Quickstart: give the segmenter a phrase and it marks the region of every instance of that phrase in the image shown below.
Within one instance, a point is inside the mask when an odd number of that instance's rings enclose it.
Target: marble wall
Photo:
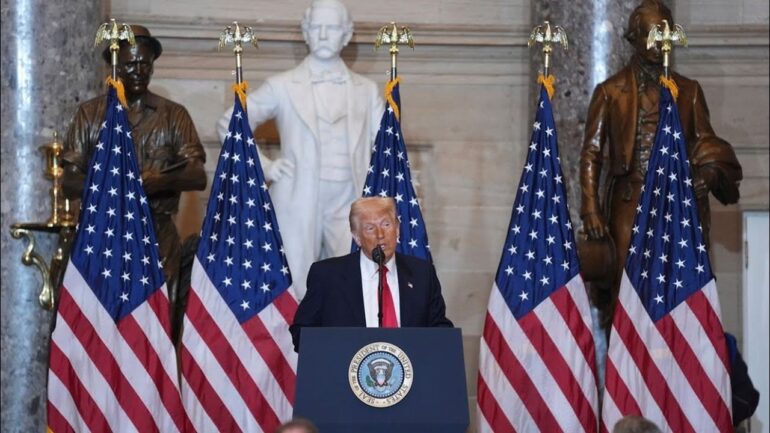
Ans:
[[[90,0],[67,4],[65,14],[63,4],[36,0],[2,0],[2,148],[2,226],[0,230],[2,242],[2,287],[0,316],[2,321],[2,368],[0,372],[2,407],[2,424],[0,431],[12,433],[45,430],[45,390],[48,356],[48,336],[52,315],[38,306],[38,294],[42,280],[36,269],[21,265],[20,258],[25,246],[23,242],[10,237],[9,225],[18,222],[45,222],[50,214],[49,192],[50,182],[43,178],[43,159],[37,147],[49,142],[53,131],[63,135],[75,104],[96,95],[101,83],[100,59],[93,47],[94,33],[101,20],[101,0]],[[47,257],[51,256],[54,243],[54,236],[37,233],[41,251]]]
[[[374,52],[371,45],[377,28],[393,19],[412,28],[417,46],[414,51],[405,49],[399,58],[405,139],[418,178],[432,250],[451,318],[463,329],[470,406],[474,405],[479,340],[489,295],[526,150],[530,126],[532,93],[536,87],[532,55],[525,45],[532,23],[542,21],[534,13],[544,10],[543,2],[526,0],[396,0],[386,3],[371,1],[347,2],[356,23],[356,34],[343,56],[353,69],[384,85],[390,63],[386,51]],[[713,127],[736,147],[745,172],[740,206],[723,207],[714,203],[714,252],[726,328],[740,335],[741,233],[740,212],[744,209],[768,209],[768,91],[768,20],[766,0],[744,0],[729,10],[714,0],[674,0],[674,17],[687,28],[692,46],[677,51],[675,69],[701,82],[711,107]],[[187,106],[208,151],[207,171],[212,178],[219,149],[214,123],[232,101],[233,55],[215,49],[220,30],[234,19],[253,27],[260,39],[260,50],[248,49],[244,57],[245,77],[254,89],[268,76],[295,66],[306,54],[298,23],[309,1],[234,0],[223,4],[200,0],[111,2],[108,14],[123,21],[143,23],[164,43],[164,55],[156,61],[152,89]],[[177,223],[183,234],[198,232],[209,190],[185,195]],[[3,286],[3,313],[11,287],[35,286],[32,270],[15,263],[21,246],[7,247],[3,233],[4,271],[33,280]],[[3,199],[4,231],[11,221],[35,216],[18,214],[5,219],[21,198]],[[561,153],[574,159],[580,145],[562,140],[565,132],[560,129]],[[275,143],[275,132],[268,126],[258,133],[263,143]],[[603,27],[617,33],[626,25],[610,19]],[[11,296],[35,304],[28,288]],[[15,120],[3,111],[3,136]],[[3,315],[3,338],[12,331]],[[6,78],[6,38],[3,47],[4,85]],[[579,118],[579,110],[566,106],[559,109],[557,116],[572,109]],[[69,100],[57,105],[61,111],[73,106]],[[577,104],[586,103],[578,93],[570,96]],[[6,180],[6,149],[3,145],[3,175]],[[81,84],[82,95],[94,91],[87,84]],[[577,46],[574,53],[591,53],[585,46]],[[3,407],[8,397],[3,383]],[[31,152],[25,160],[38,162]]]

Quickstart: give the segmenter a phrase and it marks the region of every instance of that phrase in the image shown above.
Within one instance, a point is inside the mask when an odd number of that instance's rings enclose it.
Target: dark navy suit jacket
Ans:
[[[359,251],[343,256],[327,259],[314,263],[309,270],[307,281],[307,291],[297,310],[290,330],[296,352],[299,347],[300,331],[302,327],[366,327]],[[400,327],[453,327],[452,323],[445,315],[445,303],[441,293],[441,288],[434,266],[429,262],[412,256],[395,254],[399,285],[400,305]]]

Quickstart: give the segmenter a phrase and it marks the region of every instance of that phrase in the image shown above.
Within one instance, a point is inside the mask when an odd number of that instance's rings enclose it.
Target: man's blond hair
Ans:
[[[351,205],[349,216],[349,224],[352,233],[355,233],[358,227],[358,221],[360,213],[362,212],[363,208],[377,204],[382,208],[387,208],[390,212],[393,218],[394,222],[398,223],[395,200],[391,197],[381,197],[377,196],[375,197],[363,197],[354,201]]]

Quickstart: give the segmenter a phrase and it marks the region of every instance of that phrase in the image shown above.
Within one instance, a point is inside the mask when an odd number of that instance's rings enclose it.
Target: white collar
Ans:
[[[362,276],[367,279],[377,278],[378,272],[378,267],[377,263],[370,259],[361,251],[360,254],[360,261],[362,272]],[[388,273],[393,274],[396,270],[395,257],[395,253],[385,265],[388,269]]]

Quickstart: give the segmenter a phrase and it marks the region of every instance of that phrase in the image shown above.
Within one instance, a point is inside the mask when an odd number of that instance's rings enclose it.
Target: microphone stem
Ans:
[[[378,271],[379,275],[378,282],[378,327],[382,329],[383,312],[382,314],[383,294],[383,264],[379,262],[378,267]]]

